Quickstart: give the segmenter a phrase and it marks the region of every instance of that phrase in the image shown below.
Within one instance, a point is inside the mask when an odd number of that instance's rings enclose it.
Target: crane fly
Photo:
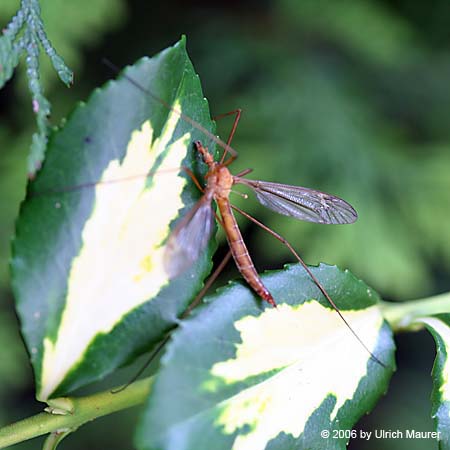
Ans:
[[[164,265],[170,279],[177,277],[193,265],[205,248],[213,232],[215,217],[224,229],[230,250],[225,259],[215,271],[210,280],[215,278],[228,260],[231,254],[239,271],[247,283],[261,299],[276,307],[276,301],[259,276],[252,261],[235,218],[233,210],[238,212],[268,232],[288,248],[307,273],[311,279],[354,336],[376,362],[385,367],[383,363],[374,355],[352,328],[326,290],[292,246],[287,240],[244,211],[230,203],[229,197],[233,186],[239,184],[246,186],[252,190],[260,204],[280,214],[300,220],[322,224],[350,224],[356,221],[358,216],[354,208],[346,201],[333,195],[309,188],[244,178],[252,170],[248,169],[234,176],[227,167],[238,157],[237,151],[230,146],[241,114],[241,109],[224,115],[236,114],[235,119],[227,142],[223,141],[200,124],[141,85],[127,74],[122,75],[146,95],[176,114],[183,120],[191,125],[224,150],[220,161],[215,161],[213,156],[200,141],[195,141],[193,145],[208,168],[205,178],[206,186],[202,186],[190,169],[182,168],[204,194],[181,220],[169,236],[164,257]],[[105,64],[117,74],[120,70],[108,60],[103,60]],[[212,282],[208,281],[204,288],[193,303],[202,296]],[[212,206],[214,200],[221,216],[217,215]]]
[[[229,203],[229,196],[233,185],[242,184],[252,189],[260,203],[273,211],[302,220],[326,224],[342,224],[353,223],[357,218],[357,213],[349,203],[337,197],[307,188],[243,178],[247,171],[239,176],[232,175],[227,166],[236,158],[233,154],[226,162],[217,162],[199,140],[193,144],[209,168],[206,176],[207,184],[203,191],[203,196],[169,237],[165,258],[165,266],[171,278],[177,276],[190,266],[198,257],[213,233],[214,212],[212,206],[212,200],[216,202],[220,214],[219,223],[223,226],[232,255],[239,271],[245,280],[259,296],[273,306],[277,303],[258,275],[245,244],[233,213],[233,209],[239,211],[259,225],[263,224]],[[272,232],[275,237],[280,236]],[[295,251],[295,256],[300,259]],[[268,227],[262,227],[268,231]],[[280,237],[285,244],[287,242]]]

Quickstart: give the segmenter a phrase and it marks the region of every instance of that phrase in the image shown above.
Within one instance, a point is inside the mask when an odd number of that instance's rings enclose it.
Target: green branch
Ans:
[[[89,421],[108,414],[132,407],[144,402],[149,393],[153,379],[151,377],[135,382],[122,391],[113,393],[111,390],[80,398],[70,398],[64,399],[64,403],[70,406],[70,412],[54,414],[46,412],[41,413],[4,427],[0,431],[0,448],[4,448],[23,441],[49,433],[66,433],[70,430],[74,430]]]
[[[383,315],[394,331],[414,331],[423,328],[424,324],[418,324],[415,320],[420,317],[429,316],[441,313],[450,313],[450,292],[444,294],[411,301],[397,303],[389,302],[381,302],[380,306],[382,310]]]

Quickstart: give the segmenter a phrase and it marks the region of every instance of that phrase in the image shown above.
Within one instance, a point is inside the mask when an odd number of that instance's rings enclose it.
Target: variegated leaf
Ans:
[[[22,330],[35,372],[38,398],[42,400],[61,395],[104,376],[142,352],[147,351],[178,321],[177,317],[195,295],[211,266],[212,243],[192,268],[172,281],[161,264],[167,238],[179,218],[194,205],[201,194],[181,166],[188,167],[195,172],[202,169],[192,142],[205,136],[123,77],[94,92],[86,104],[80,104],[62,127],[51,136],[43,168],[29,187],[27,199],[22,206],[13,247],[12,276]],[[188,115],[213,132],[207,103],[182,41],[151,59],[144,58],[126,71],[128,76],[178,110]]]
[[[371,351],[385,366],[375,362],[323,297],[317,287],[300,266],[295,265],[278,272],[268,273],[262,277],[278,304],[277,309],[256,298],[246,285],[234,284],[221,290],[180,327],[170,343],[157,376],[137,435],[136,444],[140,450],[205,450],[322,449],[344,449],[348,440],[344,433],[334,435],[337,430],[349,430],[362,415],[370,411],[387,388],[387,384],[394,369],[392,335],[379,310],[377,294],[347,271],[323,265],[312,269],[341,310],[350,325]]]

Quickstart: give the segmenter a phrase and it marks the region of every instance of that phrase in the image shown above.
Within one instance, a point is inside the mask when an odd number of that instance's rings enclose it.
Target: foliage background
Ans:
[[[323,261],[348,267],[388,299],[402,300],[450,290],[450,236],[448,225],[450,198],[450,26],[450,4],[444,0],[436,0],[430,4],[416,0],[348,0],[337,2],[322,0],[284,0],[209,2],[203,0],[156,2],[112,0],[81,0],[77,2],[41,0],[42,12],[49,39],[75,73],[75,85],[69,91],[61,84],[43,59],[43,81],[53,106],[53,123],[58,124],[78,100],[85,99],[91,90],[113,76],[100,62],[104,55],[122,67],[145,54],[150,55],[177,41],[182,33],[188,36],[188,48],[214,115],[241,107],[244,112],[233,144],[241,153],[235,170],[253,167],[257,178],[313,187],[339,195],[350,201],[361,215],[356,225],[345,227],[329,227],[300,223],[265,211],[252,201],[235,198],[235,202],[284,235],[302,253],[308,263]],[[8,282],[8,252],[14,221],[26,185],[26,157],[34,122],[23,73],[19,72],[0,94],[0,337],[2,345],[0,364],[0,425],[29,415],[41,407],[33,399],[32,376],[20,338]],[[433,430],[428,399],[431,391],[430,372],[434,355],[432,339],[424,333],[399,337],[398,373],[394,376],[389,394],[360,425],[364,429]],[[98,448],[128,448],[135,411],[102,419],[85,427],[64,443],[68,449],[90,444]],[[259,270],[275,268],[292,259],[282,246],[243,220],[244,233]],[[437,448],[432,441],[383,441],[384,450]],[[0,7],[0,26],[5,26],[18,7],[18,0],[2,0]],[[350,448],[367,449],[378,448],[380,442],[373,439],[367,443],[355,441]],[[231,121],[219,121],[219,133],[225,137]],[[237,275],[231,265],[222,282]],[[38,448],[38,442],[29,442],[15,448]]]

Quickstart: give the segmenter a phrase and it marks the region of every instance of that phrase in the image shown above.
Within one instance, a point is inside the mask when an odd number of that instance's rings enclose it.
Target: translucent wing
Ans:
[[[205,247],[213,231],[214,215],[211,207],[211,203],[207,198],[203,197],[181,221],[169,237],[164,256],[164,267],[172,280],[190,267],[198,258],[200,254]]]
[[[357,218],[357,213],[351,205],[342,199],[325,193],[307,188],[269,182],[251,180],[235,177],[235,182],[247,185],[254,191],[259,202],[264,206],[278,213],[306,221],[327,224],[347,224],[355,222]]]

